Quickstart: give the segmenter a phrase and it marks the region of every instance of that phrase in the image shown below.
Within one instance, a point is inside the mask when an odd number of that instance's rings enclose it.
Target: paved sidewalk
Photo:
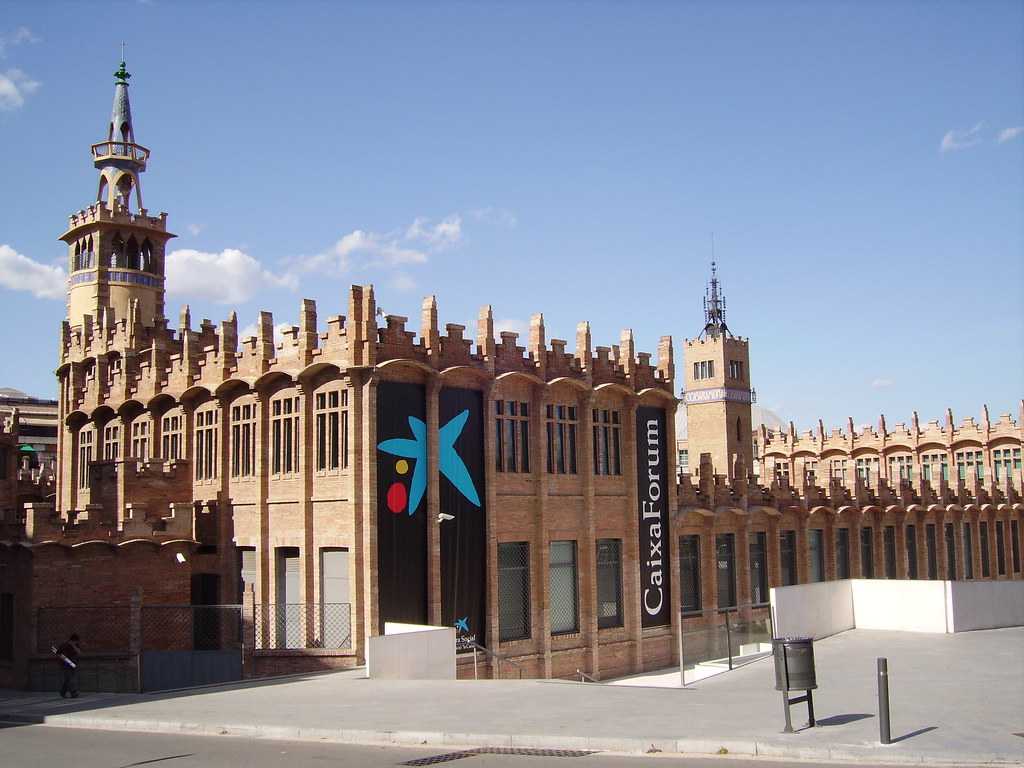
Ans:
[[[370,681],[345,673],[255,682],[171,694],[134,696],[96,695],[71,703],[51,694],[0,694],[0,719],[23,718],[67,727],[228,735],[333,742],[605,749],[618,752],[720,753],[828,760],[931,764],[1024,763],[1024,708],[1024,627],[949,635],[935,635],[855,630],[815,643],[819,688],[814,695],[819,727],[783,735],[781,695],[774,690],[770,659],[681,689],[623,687],[553,681]],[[878,745],[874,659],[881,654],[889,658],[894,745]],[[795,725],[805,721],[804,708],[793,706]]]

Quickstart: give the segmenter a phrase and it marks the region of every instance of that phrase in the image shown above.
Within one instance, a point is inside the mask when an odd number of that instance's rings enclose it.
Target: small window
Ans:
[[[874,561],[873,528],[869,527],[862,527],[860,533],[861,574],[863,578],[871,579],[875,578]]]
[[[552,635],[576,633],[579,629],[579,613],[576,540],[550,542],[550,617],[551,631]]]
[[[501,642],[528,639],[531,634],[530,605],[530,562],[528,542],[498,543],[498,591],[499,613],[499,637]]]
[[[577,474],[577,407],[563,404],[548,404],[546,410],[547,452],[547,472],[554,474]]]
[[[622,543],[621,539],[598,539],[597,544],[597,580],[598,626],[602,629],[623,626],[622,581],[622,565],[621,561]]]
[[[679,538],[681,595],[681,608],[684,613],[699,613],[702,609],[700,567],[700,535],[684,535]]]
[[[796,532],[791,530],[780,531],[780,555],[783,586],[793,585],[798,583],[798,576],[796,550]]]
[[[495,434],[495,458],[496,470],[500,472],[523,473],[530,473],[529,411],[528,402],[496,400]]]

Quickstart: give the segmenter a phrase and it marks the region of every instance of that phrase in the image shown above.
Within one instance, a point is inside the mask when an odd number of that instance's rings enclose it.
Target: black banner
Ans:
[[[385,621],[428,624],[426,487],[428,478],[425,400],[425,391],[422,385],[381,381],[377,388],[377,483],[378,505],[377,523],[379,632],[383,634]]]
[[[637,409],[636,441],[640,572],[642,627],[664,626],[670,623],[670,593],[668,491],[670,479],[668,475],[666,420],[664,409],[644,406]]]
[[[486,498],[484,484],[484,421],[482,392],[476,390],[446,387],[441,389],[439,403],[439,492],[442,624],[456,627],[458,650],[469,650],[471,641],[485,646],[487,564],[486,515]]]

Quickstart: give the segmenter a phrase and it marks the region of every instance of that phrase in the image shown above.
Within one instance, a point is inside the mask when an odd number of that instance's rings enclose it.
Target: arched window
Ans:
[[[86,242],[85,252],[86,256],[85,256],[83,268],[91,268],[93,265],[93,240],[90,235]]]
[[[147,237],[143,242],[140,250],[141,258],[141,264],[140,268],[144,271],[149,272],[153,272],[152,251],[152,246],[150,241]]]
[[[127,174],[123,174],[117,183],[117,192],[118,204],[128,211],[130,208],[131,193],[133,184],[132,177]]]
[[[110,262],[110,267],[125,267],[124,254],[124,242],[119,232],[115,234],[112,243],[112,248]]]
[[[75,245],[73,261],[72,262],[72,271],[78,271],[81,267],[81,243],[76,243]]]
[[[125,248],[125,265],[131,269],[137,269],[141,268],[140,261],[140,253],[138,243],[134,235],[130,235]]]
[[[100,203],[105,203],[108,192],[108,182],[106,176],[101,176],[99,184],[99,189],[97,199]]]
[[[737,442],[743,442],[742,426],[741,419],[737,416],[736,423],[736,438]]]

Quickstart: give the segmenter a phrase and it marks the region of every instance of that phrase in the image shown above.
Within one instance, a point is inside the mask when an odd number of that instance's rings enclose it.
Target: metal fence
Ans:
[[[127,653],[131,646],[131,606],[113,606],[39,607],[36,612],[36,653],[49,654],[52,648],[58,646],[74,634],[79,635],[82,653]]]
[[[143,605],[140,612],[141,638],[141,650],[234,650],[243,647],[242,605]]]
[[[254,649],[259,650],[290,649],[347,649],[352,647],[352,628],[351,603],[297,603],[293,604],[258,604],[253,606]]]

